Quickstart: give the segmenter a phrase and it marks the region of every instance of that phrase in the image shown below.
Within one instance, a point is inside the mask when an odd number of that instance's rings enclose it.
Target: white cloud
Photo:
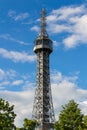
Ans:
[[[11,9],[8,13],[8,16],[15,20],[16,21],[23,20],[29,17],[29,14],[27,12],[18,14],[14,11],[12,10]]]
[[[63,105],[69,101],[69,100],[74,99],[78,104],[79,102],[79,106],[82,111],[83,114],[87,114],[87,90],[85,90],[79,87],[76,81],[77,81],[78,77],[78,75],[77,74],[73,76],[65,76],[60,72],[55,72],[54,74],[53,72],[51,79],[52,83],[51,85],[52,89],[53,103],[54,105],[56,118],[57,118],[59,113],[61,109],[61,105]],[[32,116],[33,103],[35,91],[33,86],[32,88],[32,84],[28,82],[27,85],[28,83],[29,88],[27,90],[19,92],[14,92],[3,90],[5,91],[0,91],[0,97],[4,98],[4,99],[9,101],[10,103],[15,105],[15,112],[17,115],[15,122],[15,124],[19,127],[23,125],[23,119],[26,118],[31,118]]]
[[[15,105],[14,110],[17,115],[15,122],[16,125],[20,127],[21,126],[23,125],[23,119],[26,118],[31,118],[31,115],[33,106],[33,102],[34,96],[33,98],[34,93],[33,90],[29,90],[29,91],[18,92],[4,91],[0,91],[0,97],[4,98],[5,100],[10,102],[11,105],[15,104],[13,105]]]
[[[58,42],[54,40],[53,42],[53,46],[56,47],[60,44]]]
[[[9,34],[1,34],[0,37],[1,38],[5,40],[9,40],[20,44],[23,45],[29,45],[29,43],[19,40],[14,38]]]
[[[82,44],[87,44],[87,7],[85,5],[81,5],[79,6],[65,6],[55,10],[50,11],[52,12],[47,16],[47,27],[48,33],[52,34],[57,36],[59,33],[63,35],[62,40],[61,38],[61,42],[66,48],[70,49]],[[34,30],[35,32],[35,29],[31,29]],[[32,28],[34,28],[33,26]]]
[[[3,86],[6,87],[4,86],[10,84],[10,81],[8,80],[12,80],[16,78],[17,76],[17,75],[16,71],[15,71],[11,69],[7,71],[2,69],[1,67],[0,70],[0,87],[4,88],[3,87]]]
[[[51,16],[57,16],[54,18],[57,18],[57,22],[59,20],[66,20],[67,22],[67,19],[71,17],[79,14],[83,14],[85,11],[85,6],[83,5],[79,6],[67,6],[69,7],[65,6],[59,9],[54,10],[51,12]],[[49,20],[49,19],[48,18],[48,20]]]
[[[86,25],[87,21],[87,11],[86,6],[82,5],[80,6],[73,6],[63,7],[59,9],[55,10],[54,9],[48,17],[47,16],[48,24],[48,30],[52,33],[60,33],[64,34],[62,33],[67,32],[65,33],[69,35],[65,36],[67,37],[62,40],[64,41],[62,41],[66,48],[73,48],[81,44],[87,44],[87,23]]]
[[[0,68],[0,80],[2,80],[3,79],[5,75],[4,71]]]
[[[53,34],[58,33],[60,33],[65,32],[71,29],[67,26],[63,24],[61,25],[59,25],[54,23],[50,23],[48,26],[48,31],[51,33],[55,33]]]
[[[4,81],[0,82],[0,90],[4,90],[6,87],[7,86],[11,85],[10,84],[10,82],[8,81]]]
[[[23,62],[21,63],[27,62],[31,62],[35,61],[36,57],[35,55],[30,55],[24,52],[11,51],[5,50],[7,49],[0,48],[0,55],[4,58],[12,60],[14,62]]]
[[[84,15],[79,18],[75,18],[77,19],[73,18],[69,20],[73,23],[74,23],[74,25],[72,29],[72,35],[71,35],[63,40],[64,43],[66,47],[71,48],[76,47],[78,45],[83,44],[81,43],[87,44],[87,15]]]
[[[69,49],[69,48],[73,48],[78,45],[80,44],[79,38],[80,37],[76,35],[72,35],[68,37],[63,40],[63,42],[65,45],[65,47]]]
[[[39,32],[40,28],[37,26],[33,26],[31,29],[31,31],[34,31]]]
[[[23,80],[15,80],[17,81],[13,81],[12,85],[17,86],[23,84]]]
[[[65,76],[61,74],[63,73],[59,72],[56,72],[56,73],[52,75],[52,89],[53,97],[54,105],[56,116],[57,118],[57,113],[58,115],[61,109],[61,105],[62,105],[66,104],[69,100],[74,99],[77,103],[81,104],[79,106],[82,111],[83,114],[87,114],[87,105],[84,104],[84,101],[87,102],[87,90],[85,90],[79,87],[77,83],[78,75],[72,76]]]
[[[54,22],[52,23],[57,22],[57,16],[52,14],[51,13],[48,17],[47,15],[47,21],[50,22]]]
[[[35,83],[30,82],[31,80],[32,75],[35,76],[33,74],[29,75],[30,74],[21,74],[17,72],[14,70],[4,70],[0,68],[0,78],[1,76],[0,81],[0,90],[9,90],[10,89],[11,90],[19,88],[21,90],[29,90],[29,86],[31,86],[33,88],[35,85]]]
[[[8,79],[13,79],[17,77],[17,72],[15,70],[11,69],[9,70],[5,71],[7,70],[3,70],[5,74],[5,77],[3,78],[7,79],[10,78]]]
[[[60,82],[62,80],[62,76],[61,72],[59,72],[57,73],[56,71],[56,76],[54,72],[54,74],[52,74],[51,78],[52,82]]]
[[[6,89],[6,86],[8,88],[9,87],[14,85],[12,84],[16,81],[14,81],[16,77],[17,79],[17,75],[16,71],[12,70],[7,70],[9,71],[5,70],[4,70],[0,68],[0,88],[1,90],[4,89],[2,90]],[[11,83],[12,81],[13,83]]]

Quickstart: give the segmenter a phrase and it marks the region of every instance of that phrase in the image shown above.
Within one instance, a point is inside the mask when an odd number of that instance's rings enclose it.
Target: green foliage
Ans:
[[[78,104],[73,101],[75,100],[70,100],[69,103],[64,106],[62,106],[62,110],[63,109],[60,113],[59,117],[59,121],[55,123],[54,127],[55,127],[56,130],[83,130],[83,115],[81,113],[80,109],[78,108]]]
[[[16,128],[16,130],[26,130],[23,128]]]
[[[24,129],[27,130],[34,130],[36,126],[37,122],[38,121],[34,120],[24,119]]]
[[[83,120],[84,124],[84,129],[82,130],[87,130],[87,115],[85,115]]]
[[[10,106],[9,105],[8,101],[6,101],[1,98],[0,101],[0,130],[15,130],[14,120],[16,116],[13,110],[14,109],[14,105]]]
[[[61,130],[60,127],[58,120],[57,122],[55,122],[54,126],[55,130]]]
[[[87,127],[87,115],[85,116],[84,117],[84,123]]]
[[[23,126],[25,127],[21,128],[16,128],[16,130],[35,130],[36,125],[38,124],[36,120],[30,120],[26,118],[25,117],[24,122]]]

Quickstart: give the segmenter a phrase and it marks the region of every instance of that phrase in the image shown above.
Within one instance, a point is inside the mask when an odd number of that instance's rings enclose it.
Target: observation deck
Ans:
[[[52,42],[49,38],[48,36],[40,36],[35,40],[34,45],[34,51],[36,54],[38,50],[48,50],[50,54],[53,50],[53,46]]]

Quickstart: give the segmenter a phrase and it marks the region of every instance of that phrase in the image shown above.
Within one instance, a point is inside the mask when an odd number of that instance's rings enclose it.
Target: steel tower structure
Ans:
[[[36,53],[37,57],[37,70],[36,87],[35,96],[33,108],[33,114],[32,112],[33,119],[36,119],[37,120],[39,125],[38,126],[36,129],[39,130],[51,130],[53,127],[54,121],[55,119],[53,106],[52,99],[51,91],[50,78],[49,60],[50,53],[53,51],[52,42],[49,38],[49,37],[46,31],[46,18],[45,14],[46,14],[45,10],[43,9],[41,13],[41,30],[39,36],[36,38],[34,46],[34,52]]]

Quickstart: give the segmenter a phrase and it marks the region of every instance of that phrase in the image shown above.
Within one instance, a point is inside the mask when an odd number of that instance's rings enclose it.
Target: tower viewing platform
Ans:
[[[37,51],[41,49],[44,49],[47,50],[45,49],[49,50],[50,54],[53,50],[53,48],[52,41],[48,38],[50,37],[44,36],[39,36],[36,40],[34,46],[34,52],[37,53]]]

